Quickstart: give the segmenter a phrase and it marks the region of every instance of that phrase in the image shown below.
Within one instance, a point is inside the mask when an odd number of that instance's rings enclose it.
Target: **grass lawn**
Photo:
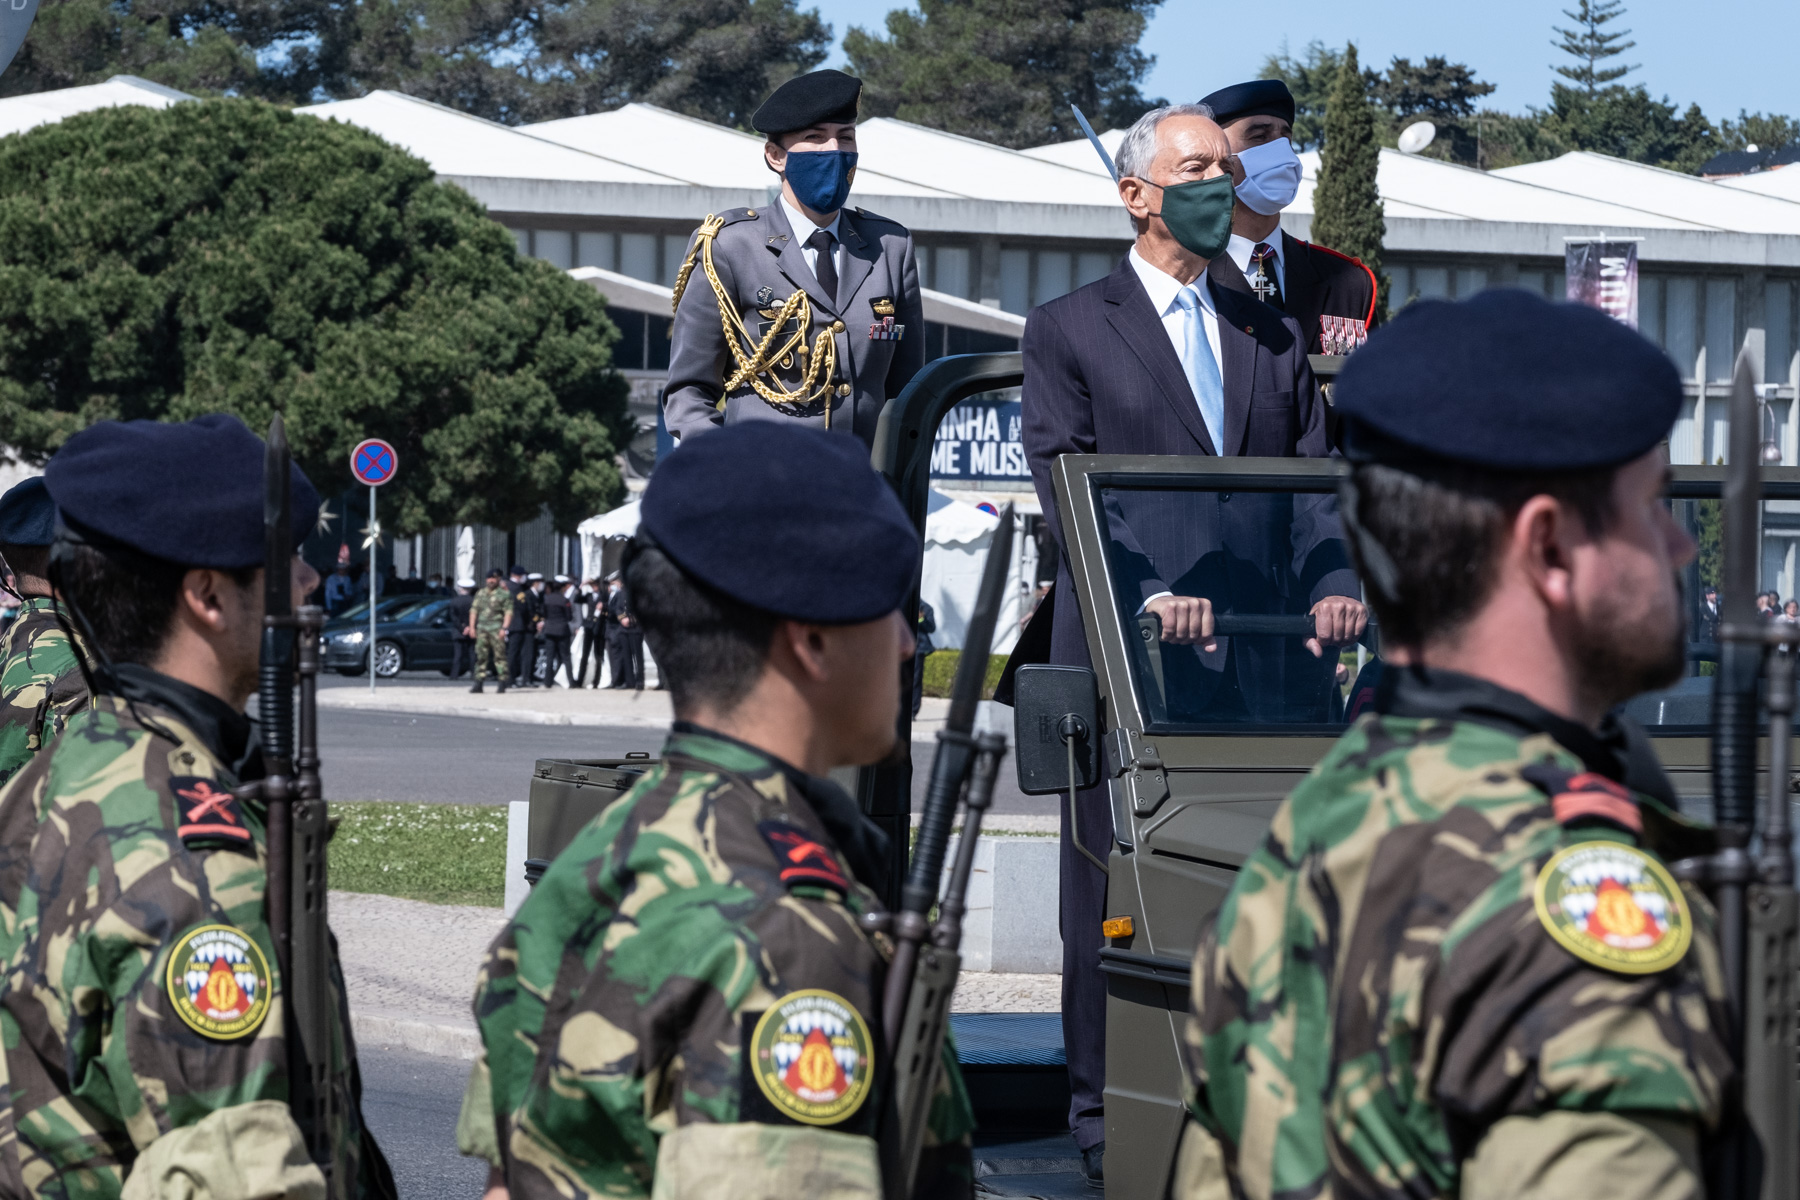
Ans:
[[[927,696],[949,698],[961,652],[957,650],[941,650],[928,655],[926,659],[923,680],[923,694]],[[981,699],[992,699],[994,691],[1009,655],[992,655],[990,659]]]
[[[394,896],[437,903],[500,906],[503,898],[507,809],[503,806],[406,803],[370,801],[330,804],[330,814],[340,823],[329,847],[329,882],[332,889]]]

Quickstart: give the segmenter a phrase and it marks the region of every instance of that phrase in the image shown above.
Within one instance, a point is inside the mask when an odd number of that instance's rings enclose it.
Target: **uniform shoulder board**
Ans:
[[[756,827],[775,855],[781,880],[790,889],[799,886],[825,887],[847,896],[851,889],[832,849],[804,829],[783,820],[762,820]]]
[[[871,212],[859,206],[854,210],[859,218],[870,221],[881,222],[895,227],[904,230],[904,226],[896,220]]]
[[[727,226],[745,221],[753,221],[759,219],[756,210],[749,208],[737,208],[719,215],[723,226]]]
[[[1637,802],[1623,785],[1591,771],[1574,771],[1549,762],[1527,765],[1520,771],[1523,777],[1550,797],[1553,812],[1558,823],[1566,827],[1599,823],[1619,828],[1635,836],[1643,835],[1643,819]]]
[[[184,844],[193,849],[248,848],[254,839],[246,822],[241,802],[231,791],[220,788],[215,780],[198,776],[174,776],[169,784],[179,818],[177,832]]]

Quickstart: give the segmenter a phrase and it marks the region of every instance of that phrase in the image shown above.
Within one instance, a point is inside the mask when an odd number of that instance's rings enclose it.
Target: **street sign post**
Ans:
[[[368,438],[357,444],[351,455],[351,468],[355,479],[369,487],[369,519],[366,531],[366,545],[369,553],[368,594],[369,629],[367,639],[367,658],[371,694],[375,694],[377,673],[376,642],[378,593],[377,556],[380,538],[376,507],[377,489],[394,478],[397,471],[397,454],[391,444],[379,438]]]

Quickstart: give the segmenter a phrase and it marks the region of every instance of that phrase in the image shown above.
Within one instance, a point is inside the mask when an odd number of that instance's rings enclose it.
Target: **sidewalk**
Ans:
[[[396,898],[334,891],[329,896],[330,923],[337,937],[348,988],[355,1036],[360,1044],[394,1046],[433,1055],[472,1059],[480,1047],[470,1008],[476,976],[489,945],[505,924],[498,908],[443,906]],[[1060,976],[965,972],[952,1002],[956,1012],[1052,1012],[1060,1008]]]
[[[317,691],[320,708],[467,717],[543,725],[588,726],[636,726],[665,730],[673,720],[669,692],[653,690],[514,688],[501,695],[490,685],[481,695],[470,692],[467,682],[404,679],[400,682],[379,682],[372,696],[365,679],[343,682],[329,681]],[[913,728],[914,741],[928,741],[942,728],[948,711],[948,700],[926,698]]]

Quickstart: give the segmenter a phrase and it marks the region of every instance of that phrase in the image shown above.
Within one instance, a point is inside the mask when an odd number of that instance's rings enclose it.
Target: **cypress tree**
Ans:
[[[1386,320],[1389,284],[1381,266],[1385,225],[1383,205],[1377,187],[1379,156],[1375,115],[1359,65],[1356,47],[1352,44],[1345,49],[1329,99],[1324,120],[1324,138],[1318,182],[1315,189],[1311,241],[1359,259],[1375,273],[1378,290],[1378,318]]]

